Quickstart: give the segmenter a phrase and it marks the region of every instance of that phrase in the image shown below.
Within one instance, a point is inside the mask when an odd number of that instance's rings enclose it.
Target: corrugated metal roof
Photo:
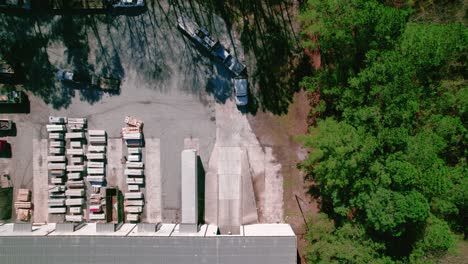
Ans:
[[[220,263],[227,264],[231,263],[254,264],[262,263],[277,264],[296,264],[296,237],[231,237],[227,236],[219,237],[81,237],[52,237],[0,237],[0,257],[3,263],[39,264],[94,263],[141,263],[177,264]]]

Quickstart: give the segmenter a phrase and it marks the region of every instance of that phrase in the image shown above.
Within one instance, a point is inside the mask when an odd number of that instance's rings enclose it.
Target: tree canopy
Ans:
[[[409,4],[398,6],[375,0],[309,0],[299,18],[303,24],[303,44],[305,48],[316,48],[320,50],[323,68],[305,78],[300,85],[312,92],[320,92],[322,100],[319,105],[321,114],[316,126],[310,128],[310,133],[302,138],[304,145],[311,149],[308,159],[301,164],[313,184],[312,191],[320,198],[322,210],[332,219],[336,226],[326,234],[337,240],[342,228],[359,229],[361,240],[383,245],[377,255],[371,254],[375,261],[417,261],[442,255],[453,245],[453,233],[467,234],[463,215],[467,210],[465,202],[468,192],[466,159],[468,86],[466,81],[468,45],[468,29],[461,23],[412,22],[411,15],[413,11]],[[341,261],[337,251],[332,257],[316,253],[308,256],[311,263]],[[319,252],[311,233],[309,237],[314,252]],[[362,263],[356,259],[343,262],[350,263]],[[312,228],[309,233],[318,232]]]

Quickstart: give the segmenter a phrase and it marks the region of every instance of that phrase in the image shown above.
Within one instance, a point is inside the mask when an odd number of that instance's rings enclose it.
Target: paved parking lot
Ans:
[[[193,12],[187,7],[169,4],[165,1],[159,1],[154,7],[150,6],[147,12],[136,16],[118,16],[110,18],[104,15],[80,16],[69,18],[56,16],[53,23],[71,23],[74,29],[71,35],[49,41],[46,51],[52,70],[87,68],[98,74],[108,73],[122,77],[121,90],[117,95],[84,89],[75,89],[57,82],[48,82],[35,94],[29,93],[30,114],[0,114],[0,118],[9,118],[17,123],[17,136],[6,138],[13,146],[13,156],[10,160],[0,159],[0,173],[6,170],[11,174],[15,187],[33,188],[33,161],[41,154],[33,150],[33,140],[40,140],[47,137],[45,126],[50,115],[88,118],[88,128],[103,129],[108,133],[110,150],[115,150],[109,157],[109,181],[122,186],[118,173],[119,167],[118,154],[121,147],[117,143],[125,115],[132,115],[144,121],[144,138],[158,140],[159,154],[147,149],[147,169],[154,171],[158,160],[160,164],[160,206],[146,208],[148,219],[160,219],[164,222],[177,222],[180,214],[180,153],[184,147],[184,138],[197,138],[199,143],[199,155],[205,172],[205,214],[207,222],[218,222],[219,190],[215,142],[219,147],[241,147],[248,158],[251,167],[239,181],[243,188],[239,192],[252,189],[250,178],[264,174],[264,151],[249,152],[250,148],[262,150],[246,118],[236,107],[232,100],[230,85],[231,74],[221,65],[213,62],[198,50],[176,27],[176,16],[184,12],[197,13],[201,21],[207,22],[211,31],[243,60],[243,52],[238,40],[228,34],[224,21],[215,15],[205,12]],[[243,202],[237,201],[235,212],[227,211],[236,215],[235,223],[256,221],[256,216],[240,218],[238,210]],[[56,33],[54,27],[42,24],[41,35],[53,37]],[[280,201],[271,213],[282,216],[282,195],[278,194]],[[152,174],[148,183],[157,190],[158,174]],[[45,78],[55,78],[55,72],[39,72]],[[281,180],[268,190],[282,189]],[[255,203],[245,203],[255,210]],[[252,210],[241,209],[251,215]],[[157,141],[149,141],[150,146]]]

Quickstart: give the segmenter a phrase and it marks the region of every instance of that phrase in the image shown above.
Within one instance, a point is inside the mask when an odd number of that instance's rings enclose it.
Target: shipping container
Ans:
[[[88,174],[96,175],[97,174],[101,175],[105,173],[105,172],[104,168],[88,168],[87,170]]]
[[[48,205],[49,207],[64,206],[65,204],[65,199],[61,198],[57,198],[59,199],[49,199],[48,201]]]
[[[72,206],[74,207],[69,207],[69,212],[72,214],[82,214],[82,207],[80,206]]]
[[[83,188],[85,185],[83,180],[78,180],[80,181],[68,181],[66,184],[67,187],[70,188]]]
[[[87,176],[86,179],[88,182],[103,182],[104,180],[104,176],[102,175],[96,175],[94,176]]]
[[[56,184],[63,184],[64,180],[62,179],[64,178],[55,177],[51,178],[51,183]]]
[[[80,131],[84,130],[84,126],[85,128],[84,124],[67,124],[67,129],[73,131]]]
[[[123,138],[126,139],[141,140],[143,138],[142,133],[132,133],[130,134],[123,134]]]
[[[124,202],[124,206],[143,206],[144,204],[144,200],[125,200]]]
[[[90,213],[89,215],[89,219],[92,220],[104,220],[105,218],[105,214],[103,213],[97,213],[99,214],[94,213]]]
[[[74,165],[83,165],[84,160],[82,156],[75,156],[71,158],[71,163]]]
[[[90,137],[95,137],[93,136],[100,137],[105,137],[106,135],[106,131],[104,130],[89,130],[88,133]]]
[[[73,132],[69,133],[66,133],[65,136],[66,139],[81,139],[85,138],[85,133],[83,132]]]
[[[96,213],[101,212],[102,209],[100,204],[96,205],[90,205],[89,207],[89,211],[92,213]]]
[[[66,189],[67,188],[63,185],[49,185],[49,190],[48,188],[49,193],[60,192],[64,192]]]

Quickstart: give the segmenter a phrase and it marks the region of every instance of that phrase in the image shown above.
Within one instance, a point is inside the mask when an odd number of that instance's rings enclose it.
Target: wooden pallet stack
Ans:
[[[28,222],[30,219],[32,207],[31,198],[31,193],[29,189],[19,189],[18,191],[17,198],[15,204],[15,208],[18,222],[19,221],[24,222]]]

